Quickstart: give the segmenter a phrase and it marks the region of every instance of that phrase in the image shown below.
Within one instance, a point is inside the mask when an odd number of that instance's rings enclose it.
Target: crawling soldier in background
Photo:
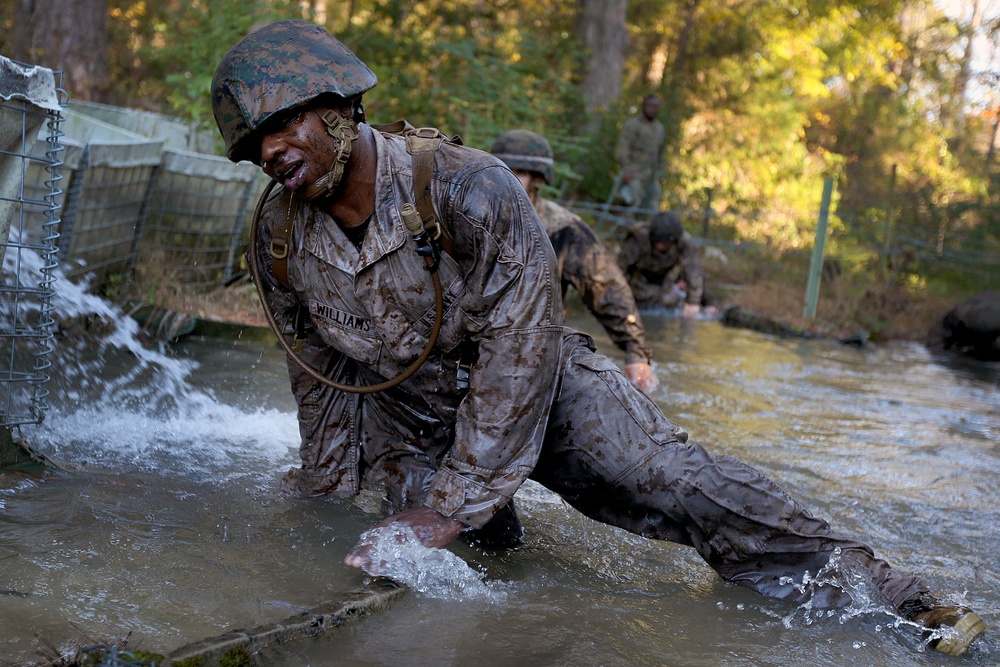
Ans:
[[[705,279],[697,243],[691,235],[683,229],[679,216],[670,210],[656,213],[649,222],[634,225],[628,230],[620,248],[618,262],[630,285],[636,302],[641,307],[657,307],[674,308],[683,304],[682,317],[695,317],[700,313],[713,314],[718,312],[718,306],[705,288]]]
[[[548,141],[542,135],[526,130],[512,130],[501,134],[490,151],[511,168],[528,194],[555,251],[564,300],[569,285],[573,286],[580,295],[585,305],[604,327],[612,341],[627,354],[624,375],[642,390],[647,392],[656,386],[657,380],[651,366],[651,351],[645,342],[645,332],[633,295],[612,254],[607,250],[591,228],[577,215],[540,195],[541,185],[553,183],[553,153]]]

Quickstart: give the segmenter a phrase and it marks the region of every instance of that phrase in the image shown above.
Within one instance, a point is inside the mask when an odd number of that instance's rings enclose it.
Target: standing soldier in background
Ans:
[[[717,306],[706,294],[698,244],[690,234],[684,230],[677,213],[667,211],[655,214],[650,222],[633,225],[627,232],[619,253],[619,264],[628,281],[636,302],[642,307],[660,307],[673,308],[683,304],[682,317],[695,317],[704,310],[709,313],[717,312]]]
[[[656,118],[660,107],[660,99],[654,95],[647,95],[643,100],[641,112],[625,121],[618,138],[614,153],[615,158],[620,167],[621,184],[618,194],[626,203],[644,209],[658,209],[661,195],[660,180],[664,167],[665,128]],[[626,191],[629,196],[623,196]]]
[[[553,184],[553,152],[547,140],[539,134],[525,130],[512,130],[501,134],[490,151],[510,167],[528,194],[556,253],[557,271],[561,278],[563,300],[570,284],[581,296],[586,306],[602,325],[615,345],[627,353],[624,375],[638,387],[647,392],[656,387],[657,381],[651,367],[651,352],[645,341],[644,329],[632,292],[613,255],[607,250],[591,228],[578,216],[558,204],[542,198],[539,192],[542,184]]]

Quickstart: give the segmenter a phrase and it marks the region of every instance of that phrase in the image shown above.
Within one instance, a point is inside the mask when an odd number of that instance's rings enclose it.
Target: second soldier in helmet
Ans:
[[[580,217],[561,206],[542,197],[540,191],[542,184],[553,184],[553,152],[547,140],[539,134],[528,130],[512,130],[502,134],[493,145],[491,152],[505,162],[520,180],[535,208],[555,251],[564,299],[569,285],[574,287],[587,307],[604,327],[612,341],[627,354],[624,374],[644,392],[656,387],[657,379],[651,367],[651,352],[645,341],[645,332],[632,292],[613,255],[606,249],[593,231]]]

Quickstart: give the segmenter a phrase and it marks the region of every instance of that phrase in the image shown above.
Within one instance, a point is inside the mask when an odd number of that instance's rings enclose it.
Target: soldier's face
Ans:
[[[544,178],[535,172],[515,168],[514,173],[527,193],[533,197],[534,195],[544,182]]]
[[[655,252],[659,254],[663,254],[667,252],[671,249],[674,244],[670,242],[666,241],[657,241],[652,244]]]
[[[646,99],[643,104],[643,111],[645,116],[650,120],[654,119],[658,114],[660,106],[660,102],[658,98],[652,97]]]
[[[293,192],[310,185],[330,170],[336,157],[335,142],[327,133],[325,125],[315,111],[303,111],[277,120],[271,125],[264,129],[261,141],[261,167],[264,173]]]

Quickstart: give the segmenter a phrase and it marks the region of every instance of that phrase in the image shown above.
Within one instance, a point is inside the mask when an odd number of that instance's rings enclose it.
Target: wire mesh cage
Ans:
[[[86,276],[95,289],[108,285],[113,276],[124,274],[130,270],[144,209],[148,202],[152,178],[160,162],[164,142],[140,136],[91,118],[71,112],[66,114],[64,172],[67,176],[65,200],[59,228],[59,257],[64,275],[75,282]]]
[[[49,355],[52,351],[53,295],[54,272],[57,268],[56,243],[62,192],[60,188],[63,146],[60,141],[65,93],[61,88],[61,72],[14,62],[0,55],[0,235],[2,258],[0,273],[0,429],[41,422],[46,408]]]
[[[103,127],[99,139],[109,139],[108,129],[113,129],[121,137],[162,143],[162,156],[150,175],[146,198],[137,222],[132,255],[126,277],[145,292],[208,291],[226,284],[239,273],[239,260],[245,247],[248,212],[263,184],[259,170],[249,163],[233,164],[219,154],[222,140],[216,131],[201,127],[195,122],[144,111],[88,102],[72,101],[67,109],[74,125],[66,134],[73,139],[87,139],[92,149],[94,137],[92,128]],[[64,214],[64,219],[72,217],[81,206],[73,205]],[[92,285],[96,287],[106,282],[100,275],[95,275]],[[75,245],[66,255],[69,261],[78,256]]]
[[[152,186],[149,205],[144,218],[135,266],[140,282],[157,283],[164,279],[194,290],[208,290],[226,283],[232,278],[240,251],[239,246],[250,203],[259,188],[258,170],[249,163],[232,164],[224,158],[182,151],[166,150]]]

